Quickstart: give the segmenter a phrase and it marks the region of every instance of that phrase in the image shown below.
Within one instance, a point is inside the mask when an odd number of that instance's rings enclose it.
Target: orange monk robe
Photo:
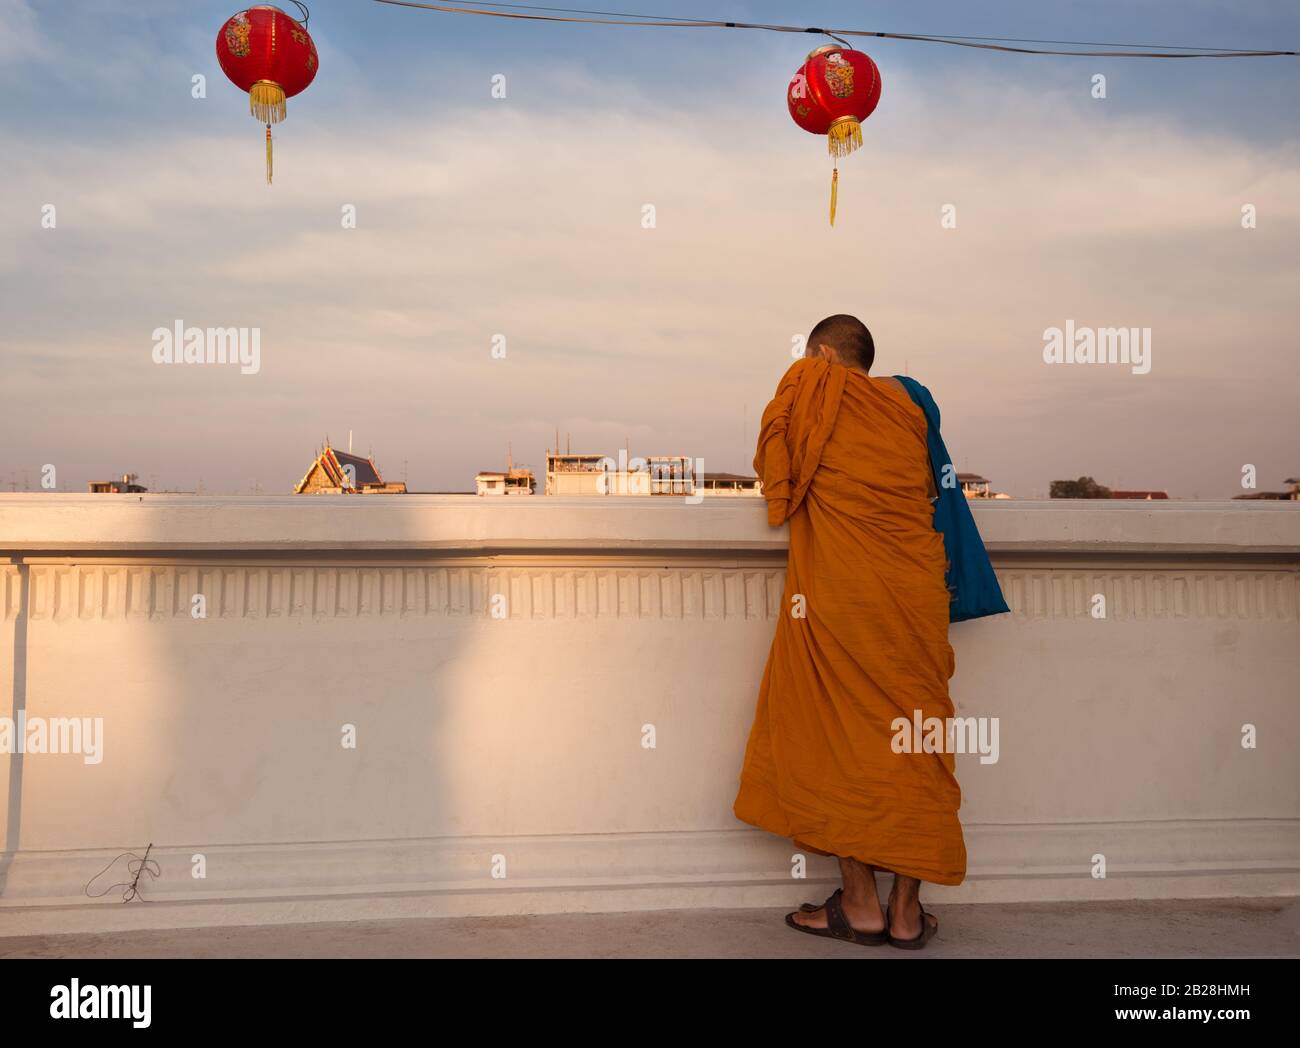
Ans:
[[[789,554],[783,606],[764,673],[734,809],[737,817],[817,852],[852,858],[929,882],[958,885],[965,876],[966,854],[958,814],[960,794],[951,753],[894,752],[897,717],[912,725],[917,714],[947,723],[954,710],[947,690],[955,659],[947,637],[949,607],[943,538],[933,527],[926,417],[897,382],[875,379],[819,359],[800,359],[789,369],[764,413],[755,464],[767,500],[770,525],[789,523]]]

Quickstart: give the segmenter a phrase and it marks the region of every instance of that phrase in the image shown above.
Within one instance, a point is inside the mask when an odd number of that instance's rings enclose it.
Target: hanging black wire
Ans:
[[[1041,40],[1022,38],[893,33],[889,32],[714,20],[510,3],[481,2],[475,7],[407,0],[375,0],[380,3],[447,13],[558,23],[671,28],[724,28],[825,35],[845,43],[840,37],[851,36],[923,42],[1010,53],[1069,56],[1132,58],[1221,58],[1295,56],[1300,53],[1293,50],[1265,50],[1075,41]],[[1022,44],[1043,44],[1072,48],[1065,50],[1042,47],[1012,46]],[[1125,50],[1083,50],[1092,47],[1121,48]]]

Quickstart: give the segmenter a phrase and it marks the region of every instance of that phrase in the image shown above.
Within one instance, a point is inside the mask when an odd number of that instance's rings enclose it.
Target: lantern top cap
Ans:
[[[840,52],[853,49],[837,44],[824,45],[815,49],[808,54],[807,59],[810,60],[815,57],[834,52]]]
[[[289,14],[281,8],[273,4],[251,4],[240,14],[255,11],[265,11],[277,13],[294,22],[306,29],[308,23],[303,19],[299,18]]]

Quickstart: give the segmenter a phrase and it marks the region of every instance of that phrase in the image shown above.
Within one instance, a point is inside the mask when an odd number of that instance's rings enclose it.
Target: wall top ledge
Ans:
[[[20,493],[0,495],[0,556],[90,552],[245,551],[294,553],[314,550],[531,552],[780,551],[787,545],[786,528],[768,528],[762,499],[711,497],[696,505],[674,497],[484,497],[449,495],[283,496],[105,495]],[[973,504],[980,531],[992,552],[1300,555],[1300,502],[1230,501],[992,500]]]

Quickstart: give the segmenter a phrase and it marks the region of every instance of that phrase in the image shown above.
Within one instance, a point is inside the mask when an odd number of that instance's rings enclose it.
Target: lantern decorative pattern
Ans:
[[[869,117],[878,104],[881,92],[881,80],[878,67],[867,54],[839,45],[826,45],[811,52],[788,86],[787,98],[790,114],[798,126],[811,133],[826,136],[829,151],[833,159],[830,222],[834,225],[838,190],[838,159],[846,156],[862,146],[861,123]]]
[[[216,49],[218,61],[224,73],[240,89],[249,93],[250,113],[266,126],[267,160],[267,183],[272,181],[272,124],[283,121],[287,114],[286,100],[298,94],[311,84],[318,70],[319,60],[314,43],[303,22],[297,21],[272,5],[257,5],[233,15],[217,34]]]

